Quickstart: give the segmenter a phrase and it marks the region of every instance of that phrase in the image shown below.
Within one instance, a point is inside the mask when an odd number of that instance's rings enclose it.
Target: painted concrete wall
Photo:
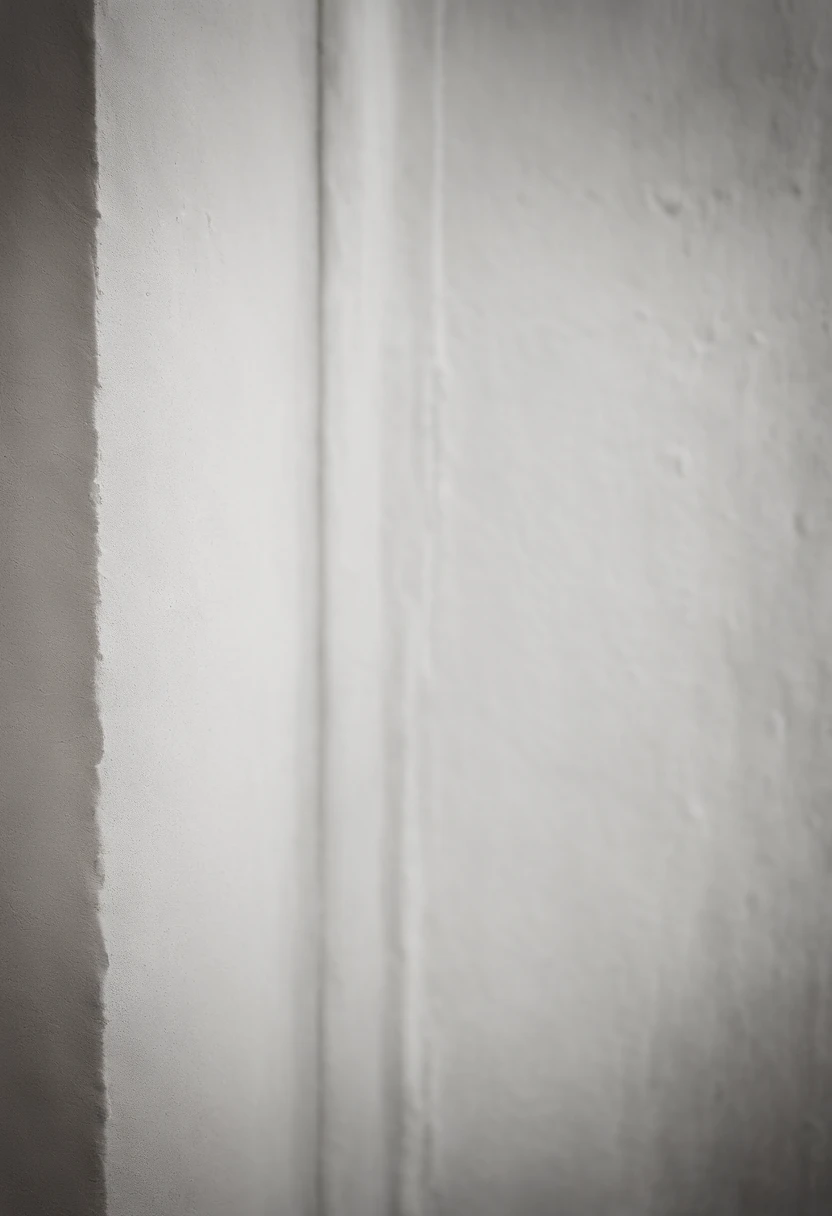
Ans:
[[[832,1196],[830,1148],[830,840],[830,582],[832,426],[828,411],[832,285],[829,32],[827,4],[710,0],[683,6],[652,0],[547,3],[450,0],[442,7],[401,6],[411,27],[402,44],[403,177],[416,156],[434,185],[401,222],[422,257],[415,297],[425,303],[427,385],[414,416],[390,409],[393,448],[423,447],[417,511],[405,510],[420,572],[396,601],[405,652],[417,655],[419,694],[404,787],[420,832],[404,866],[411,981],[419,1021],[405,1162],[412,1210],[484,1216],[827,1212]],[[389,502],[401,508],[401,482],[391,480]]]
[[[100,981],[104,961],[95,909],[98,891],[94,818],[100,733],[95,701],[96,525],[93,492],[96,452],[93,412],[95,385],[94,250],[95,220],[95,109],[92,5],[80,0],[30,0],[0,10],[0,563],[0,1210],[13,1216],[99,1216],[103,1211]]]
[[[829,590],[830,170],[830,20],[822,0],[536,2],[379,0],[324,5],[323,334],[316,335],[315,40],[310,4],[101,1],[98,12],[99,641],[94,636],[92,50],[86,9],[34,0],[3,17],[3,283],[0,287],[2,784],[5,820],[0,863],[0,1198],[15,1214],[100,1211],[101,965],[91,816],[100,743],[92,686],[98,645],[103,857],[109,1209],[113,1216],[314,1212],[318,1149],[327,1210],[342,1216],[406,1213],[685,1216],[827,1212],[830,1202]],[[323,767],[323,1140],[316,1140],[314,760]],[[325,552],[325,738],[315,737],[317,543]],[[324,358],[325,515],[315,529],[318,353]]]
[[[307,902],[312,896],[314,646],[315,191],[313,6],[295,0],[110,1],[98,8],[99,236],[100,458],[100,696],[104,741],[100,811],[105,878],[103,925],[110,961],[106,984],[107,1175],[110,1216],[268,1216],[306,1211],[313,1152],[314,955]]]

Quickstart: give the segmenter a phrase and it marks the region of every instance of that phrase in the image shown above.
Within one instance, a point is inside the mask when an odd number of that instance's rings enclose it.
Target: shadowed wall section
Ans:
[[[0,19],[0,561],[0,1210],[19,1216],[99,1216],[103,1211],[101,1146],[103,1124],[101,978],[103,956],[96,916],[97,893],[95,812],[100,735],[95,699],[96,524],[93,498],[96,452],[93,412],[95,385],[94,264],[95,202],[94,60],[92,4],[82,0],[30,0],[3,5]]]

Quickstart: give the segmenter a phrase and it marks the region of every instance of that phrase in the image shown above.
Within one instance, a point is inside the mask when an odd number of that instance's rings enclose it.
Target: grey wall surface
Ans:
[[[0,92],[0,1209],[89,1216],[101,1209],[101,947],[94,906],[96,765],[103,731],[101,794],[109,1208],[113,1216],[818,1216],[832,1205],[830,553],[832,12],[822,0],[332,0],[323,6],[323,77],[317,81],[313,5],[269,0],[102,1],[98,9],[99,604],[96,630],[94,215],[91,16],[81,5],[32,0],[3,11]],[[322,930],[323,1019],[318,1020],[317,930]],[[321,763],[324,839],[318,840],[316,762]],[[325,237],[318,319],[318,222]]]
[[[832,294],[829,6],[730,0],[548,3],[448,0],[435,44],[407,39],[401,93],[416,131],[432,123],[436,216],[423,257],[433,263],[428,514],[429,575],[420,585],[424,650],[417,772],[422,878],[419,882],[421,1049],[415,1210],[484,1216],[828,1212],[832,1198],[831,1110],[832,996],[830,580],[832,438],[829,323]]]
[[[103,957],[97,918],[96,836],[94,825],[100,733],[95,697],[96,524],[93,497],[96,449],[93,415],[95,380],[94,255],[95,209],[94,55],[91,5],[82,0],[31,0],[3,5],[0,17],[0,671],[0,1208],[11,1216],[93,1216],[104,1211],[101,1148],[103,1126],[101,976]]]

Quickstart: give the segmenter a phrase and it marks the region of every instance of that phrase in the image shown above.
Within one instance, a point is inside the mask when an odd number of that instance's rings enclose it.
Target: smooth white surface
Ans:
[[[101,3],[98,24],[100,200],[99,244],[101,645],[100,702],[105,737],[101,800],[105,886],[102,913],[110,966],[106,982],[106,1074],[110,1106],[107,1168],[110,1216],[157,1212],[166,1216],[296,1216],[311,1198],[313,1135],[314,964],[308,903],[313,887],[314,486],[316,217],[314,156],[315,104],[313,6],[298,2],[200,0],[176,3]]]

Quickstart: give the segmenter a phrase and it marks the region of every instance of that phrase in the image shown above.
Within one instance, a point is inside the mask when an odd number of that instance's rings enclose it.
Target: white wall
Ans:
[[[417,980],[424,1038],[415,1084],[422,1125],[411,1141],[419,1170],[412,1210],[486,1214],[825,1212],[832,1193],[828,1148],[830,957],[829,545],[832,430],[827,413],[832,255],[829,234],[829,22],[823,2],[790,6],[718,0],[673,7],[660,0],[555,4],[448,1],[437,51],[408,38],[402,102],[417,130],[432,126],[435,222],[428,235],[412,220],[428,271],[435,388],[425,410],[432,467],[424,483],[426,574],[417,587],[424,654],[415,776],[422,845],[408,856],[411,872],[421,864]]]
[[[330,343],[362,352],[364,400],[344,455],[341,377],[329,391],[329,565],[336,570],[330,694],[349,667],[350,639],[338,611],[368,597],[361,652],[384,651],[385,727],[365,708],[358,733],[386,800],[386,835],[370,810],[352,815],[363,845],[334,851],[329,872],[332,906],[343,910],[362,855],[376,889],[357,918],[331,932],[329,1052],[337,1067],[325,1159],[335,1212],[386,1212],[385,1199],[358,1186],[382,1160],[409,1213],[565,1214],[825,1212],[832,1193],[828,1137],[830,976],[828,614],[830,297],[829,22],[824,3],[596,3],[435,2],[360,5],[366,29],[338,69],[365,103],[331,113],[331,129],[354,148],[381,148],[389,159],[357,181],[328,160]],[[369,949],[389,984],[386,1021],[373,1049],[355,1012],[366,999]],[[381,498],[348,494],[363,453],[381,463]],[[331,713],[330,776],[356,726]],[[345,259],[366,232],[374,214],[375,257]],[[350,813],[349,795],[332,779],[330,812]],[[360,567],[378,561],[385,615],[376,625],[378,581]],[[361,305],[338,312],[340,275]],[[359,524],[371,545],[350,565]]]
[[[324,319],[326,738],[315,739],[316,238],[314,13],[308,3],[101,0],[98,15],[100,210],[98,257],[101,823],[103,843],[109,1208],[113,1216],[312,1212],[318,1147],[329,1210],[341,1216],[383,1216],[397,1187],[408,1214],[819,1213],[829,1209],[828,687],[829,270],[828,20],[823,2],[606,0],[503,4],[496,0],[333,0],[325,9]],[[44,578],[66,550],[51,455],[72,475],[83,595],[68,607],[58,579],[30,633],[19,604],[40,602],[25,579],[2,606],[26,655],[47,655],[48,688],[75,689],[41,735],[54,759],[82,721],[85,748],[38,793],[20,731],[14,774],[44,817],[18,812],[20,856],[64,873],[39,840],[72,842],[67,900],[29,899],[25,923],[45,926],[26,1000],[44,992],[64,1011],[52,974],[71,976],[80,1032],[39,1111],[85,1111],[75,1146],[44,1185],[55,1211],[86,1200],[77,1169],[96,1187],[97,979],[91,842],[61,808],[88,807],[97,730],[90,698],[92,608],[89,416],[70,410],[77,447],[30,427],[39,478],[14,450],[5,503],[19,512],[33,483],[49,527],[19,532]],[[60,400],[74,352],[88,358],[91,325],[37,328],[39,301],[83,299],[86,213],[46,175],[25,206],[56,209],[25,266],[48,268],[69,251],[69,288],[51,296],[52,274],[6,302],[6,333],[63,335],[45,400]],[[315,757],[325,776],[324,1142],[315,1143]],[[11,386],[23,402],[45,346],[39,341]],[[22,1036],[37,1022],[1,989]],[[81,919],[61,938],[59,920],[70,905]],[[27,687],[40,695],[42,668],[31,662]],[[47,240],[61,216],[81,226]]]
[[[230,1216],[302,1213],[310,1199],[314,1148],[312,877],[315,598],[314,472],[316,235],[313,6],[291,0],[101,2],[98,13],[100,207],[99,278],[100,704],[104,737],[100,817],[105,885],[102,914],[110,965],[106,981],[107,1174],[110,1216]]]

